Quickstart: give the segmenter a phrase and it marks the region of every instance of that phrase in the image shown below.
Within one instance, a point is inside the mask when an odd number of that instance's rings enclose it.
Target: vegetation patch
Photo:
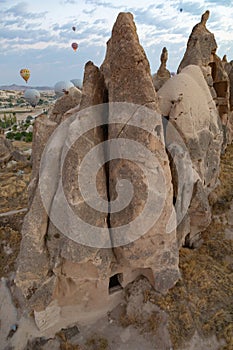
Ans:
[[[31,174],[31,166],[26,163],[22,163],[18,162],[18,163],[9,168],[1,169],[0,174],[1,189],[0,206],[0,211],[1,213],[13,210],[24,208],[28,206],[28,195],[27,188],[30,180]]]
[[[19,252],[20,244],[21,240],[21,236],[19,232],[14,230],[11,227],[7,226],[5,227],[0,227],[0,277],[6,277],[10,274],[9,273],[15,270],[15,261]]]
[[[226,151],[222,157],[221,158],[220,171],[220,175],[219,177],[220,183],[219,185],[211,195],[211,200],[213,207],[213,213],[216,214],[220,214],[225,212],[229,207],[230,202],[232,202],[233,198],[233,175],[232,177],[233,171],[233,143],[227,147]]]
[[[23,132],[8,132],[6,136],[7,139],[19,141],[23,141],[29,143],[27,142],[32,142],[33,133],[31,132],[21,131]]]
[[[16,124],[17,120],[16,118],[16,114],[14,113],[15,112],[11,113],[8,117],[5,112],[4,114],[4,117],[0,119],[0,128],[6,129],[10,127],[15,124]]]
[[[85,344],[88,350],[107,350],[109,349],[108,340],[106,338],[102,337],[97,334],[95,334],[87,340]]]

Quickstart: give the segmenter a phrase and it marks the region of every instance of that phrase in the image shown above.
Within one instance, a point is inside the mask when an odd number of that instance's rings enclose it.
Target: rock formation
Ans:
[[[195,25],[188,40],[186,51],[182,60],[178,68],[178,72],[188,65],[198,65],[201,69],[203,73],[211,92],[212,96],[214,99],[222,122],[224,135],[224,141],[223,148],[225,148],[227,143],[231,143],[233,135],[232,132],[232,114],[230,111],[230,103],[231,99],[230,94],[230,84],[229,75],[224,68],[226,66],[225,57],[223,61],[216,55],[217,45],[214,35],[206,27],[206,23],[209,17],[209,11],[207,11],[202,15],[201,22]]]
[[[81,92],[78,88],[74,87],[71,87],[67,93],[66,93],[57,100],[55,105],[54,106],[54,107],[50,113],[50,120],[57,122],[58,124],[61,122],[61,118],[64,114],[67,111],[79,105],[81,98]]]
[[[176,75],[171,79],[166,67],[167,52],[164,47],[161,57],[161,65],[153,82],[147,58],[138,38],[132,14],[120,12],[114,25],[104,61],[99,69],[90,61],[85,66],[82,92],[74,88],[57,100],[51,112],[36,119],[33,130],[32,173],[29,189],[29,209],[24,219],[21,243],[14,283],[10,283],[15,298],[24,312],[13,337],[8,347],[16,345],[21,338],[27,349],[69,347],[65,333],[79,334],[79,328],[86,324],[89,333],[91,323],[103,316],[110,328],[113,314],[121,314],[122,321],[139,326],[144,331],[154,331],[157,349],[177,347],[184,339],[191,338],[196,330],[198,334],[208,333],[207,328],[226,339],[226,347],[231,341],[229,334],[231,319],[230,299],[232,262],[230,256],[233,221],[232,210],[231,151],[227,155],[220,179],[221,189],[217,188],[222,148],[232,137],[232,121],[231,84],[233,80],[233,65],[225,57],[222,61],[216,54],[217,45],[213,35],[205,28],[210,12],[206,11],[190,35],[186,52]],[[0,137],[2,152],[0,156],[2,163],[10,159],[12,151],[10,144]],[[224,214],[217,216],[203,236],[200,235],[211,222],[211,204],[217,208],[219,203]],[[22,327],[29,321],[28,315],[34,316],[34,335]],[[224,239],[218,224],[228,222]],[[200,249],[188,250],[181,246],[197,248],[202,238],[204,242]],[[131,337],[124,331],[122,342]],[[80,337],[85,342],[85,335],[80,331]],[[219,244],[222,250],[220,255],[217,249]],[[207,311],[203,319],[203,306]],[[5,316],[8,308],[2,308]],[[196,342],[205,346],[201,339]],[[92,344],[98,348],[98,341]]]
[[[228,103],[225,111],[215,104],[228,96],[223,83],[229,81],[224,67],[228,63],[220,60],[215,53],[217,46],[213,35],[205,28],[209,14],[207,10],[199,24],[195,26],[189,39],[187,50],[179,68],[179,74],[170,79],[170,74],[166,69],[167,52],[164,47],[161,57],[161,66],[157,73],[156,82],[164,85],[156,92],[153,83],[147,57],[139,42],[133,17],[130,13],[120,13],[114,25],[104,61],[99,69],[90,61],[85,66],[82,94],[75,88],[58,100],[48,117],[44,115],[37,119],[34,126],[32,179],[29,187],[30,207],[23,224],[21,245],[15,282],[26,301],[26,306],[34,311],[35,321],[40,330],[52,329],[57,330],[74,322],[85,323],[93,321],[110,310],[120,302],[125,288],[142,274],[148,281],[153,289],[162,294],[174,286],[180,277],[178,263],[179,248],[183,245],[195,247],[200,238],[200,233],[210,224],[211,212],[209,197],[217,183],[223,136],[219,112],[222,119],[228,111]]]
[[[5,138],[4,134],[0,134],[0,166],[4,166],[12,157],[13,149],[14,149],[12,143],[8,140]]]
[[[7,139],[4,133],[5,132],[1,133],[0,134],[0,167],[2,167],[6,166],[9,161],[12,160],[16,162],[20,162],[25,163],[27,162],[27,157],[21,152],[13,146],[11,141]]]
[[[161,64],[156,74],[153,75],[153,82],[155,90],[158,91],[163,85],[171,76],[171,75],[167,68],[166,69],[166,65],[168,57],[168,52],[166,48],[167,47],[164,47],[161,54],[160,58]]]
[[[150,188],[162,202],[162,193],[158,190],[163,188],[161,177],[165,180],[165,186],[167,190],[167,195],[161,215],[148,232],[139,239],[128,245],[119,247],[114,249],[118,262],[123,263],[133,269],[142,268],[147,268],[151,274],[151,281],[155,280],[156,289],[163,291],[167,290],[178,279],[177,260],[177,250],[175,232],[171,232],[165,239],[164,235],[172,210],[172,192],[170,171],[168,160],[163,141],[161,116],[157,113],[158,103],[151,77],[149,64],[144,51],[140,45],[136,32],[136,28],[131,14],[120,14],[113,28],[112,36],[108,43],[106,56],[101,69],[105,79],[109,102],[129,102],[135,104],[133,108],[128,107],[123,112],[129,115],[127,123],[123,125],[109,125],[108,136],[117,140],[126,139],[134,140],[146,146],[163,165],[163,175],[158,173],[157,182],[152,184],[153,188]],[[117,181],[128,178],[133,184],[135,195],[128,208],[110,216],[110,223],[112,228],[131,222],[140,215],[143,207],[148,199],[144,196],[148,192],[146,185],[147,177],[139,171],[138,166],[124,159],[109,162],[110,200],[112,201],[117,197],[116,186]],[[142,130],[141,123],[139,128],[133,127],[131,123],[136,122],[140,113],[144,114],[144,125],[149,131]],[[150,161],[143,160],[147,169],[153,173],[154,169],[150,170]],[[154,113],[147,112],[142,107],[141,111],[138,105],[150,108]],[[113,115],[119,111],[114,105],[110,111]],[[133,223],[124,234],[128,235],[133,228]],[[158,132],[155,138],[151,137],[155,128]],[[117,52],[122,52],[117,61],[115,58]],[[149,215],[155,216],[156,206]],[[144,218],[144,226],[149,219]],[[161,259],[164,264],[157,263]],[[109,118],[111,123],[111,114]]]
[[[225,133],[226,142],[231,143],[233,139],[233,61],[228,62],[227,59],[226,55],[225,54],[222,60],[222,63],[227,74],[229,79],[230,87],[230,95],[229,99],[230,111],[228,111],[228,113],[224,115],[224,118],[222,118],[223,126]]]
[[[186,51],[182,60],[178,68],[178,73],[186,66],[191,64],[196,65],[202,66],[207,68],[209,64],[212,60],[212,55],[216,53],[217,48],[217,44],[215,40],[214,34],[211,33],[206,27],[206,23],[209,17],[209,11],[207,11],[202,15],[201,22],[194,26],[192,31],[188,40]]]
[[[180,244],[185,244],[185,237],[189,246],[198,238],[198,234],[202,231],[209,225],[211,217],[211,211],[208,200],[208,196],[216,185],[219,171],[220,155],[222,144],[222,136],[221,125],[217,109],[211,95],[201,70],[198,66],[189,65],[178,74],[166,82],[158,92],[160,103],[160,108],[163,116],[167,118],[171,124],[175,126],[184,139],[189,154],[191,159],[193,172],[193,192],[191,202],[187,213],[178,228],[178,239]],[[192,175],[187,165],[182,169],[188,178],[183,182],[183,186],[178,190],[180,178],[176,179],[176,172],[181,169],[172,170],[173,175],[174,193],[176,204],[177,216],[179,217],[186,199],[190,194],[190,186],[187,187],[187,183],[191,180]],[[169,133],[169,128],[167,134],[167,145],[168,149],[172,154],[174,159],[179,157],[184,158],[183,150],[180,152],[173,134]],[[182,163],[180,167],[184,166],[185,162]]]
[[[158,113],[158,100],[153,85],[149,64],[144,51],[139,42],[131,13],[120,13],[112,30],[112,36],[108,43],[106,57],[100,69],[89,62],[85,66],[84,80],[81,101],[74,102],[69,94],[59,99],[49,117],[39,118],[34,126],[33,173],[30,188],[31,206],[23,224],[21,245],[15,282],[27,300],[28,307],[34,310],[36,324],[42,330],[53,327],[58,329],[75,321],[82,322],[92,321],[120,302],[122,295],[122,289],[140,275],[144,275],[155,289],[163,293],[173,286],[179,278],[178,259],[178,249],[176,236],[171,175],[163,137],[161,117]],[[104,141],[108,141],[107,146],[100,148],[88,167],[83,180],[90,189],[95,183],[98,191],[90,190],[83,193],[76,178],[82,173],[81,167],[86,155]],[[130,181],[134,190],[130,203],[119,212],[110,212],[124,194],[129,195],[124,186]],[[134,141],[136,159],[120,156],[128,149],[127,140]],[[97,210],[91,205],[102,201],[106,210]],[[95,178],[91,178],[95,161],[100,167]],[[91,124],[88,130],[79,135],[80,125]],[[87,223],[81,228],[77,223],[77,217]],[[142,153],[147,148],[151,158],[146,159]],[[144,209],[147,209],[147,215],[136,221]],[[117,142],[111,146],[112,139]]]

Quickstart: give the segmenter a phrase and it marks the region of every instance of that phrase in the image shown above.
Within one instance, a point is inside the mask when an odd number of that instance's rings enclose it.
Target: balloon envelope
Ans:
[[[76,29],[75,25],[74,27],[73,25],[72,30],[75,31]]]
[[[64,95],[64,93],[65,93],[72,87],[74,87],[74,84],[70,81],[60,81],[55,84],[54,89],[56,96],[60,97]]]
[[[74,85],[76,87],[80,89],[82,88],[82,80],[80,79],[72,79],[71,81]]]
[[[78,44],[75,42],[71,44],[72,47],[74,51],[76,51],[78,47]]]
[[[30,70],[25,68],[23,69],[21,69],[20,72],[21,77],[27,82],[30,77]]]
[[[38,91],[35,89],[27,89],[24,93],[24,97],[27,102],[32,106],[35,107],[38,103],[40,99],[40,95],[39,91]]]

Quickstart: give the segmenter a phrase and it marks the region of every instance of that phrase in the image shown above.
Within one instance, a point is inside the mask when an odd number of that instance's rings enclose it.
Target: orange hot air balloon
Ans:
[[[27,84],[27,82],[30,77],[30,70],[25,68],[26,69],[21,69],[20,72],[21,77],[26,81]]]
[[[76,51],[78,47],[78,44],[75,42],[71,44],[72,47],[74,51]]]

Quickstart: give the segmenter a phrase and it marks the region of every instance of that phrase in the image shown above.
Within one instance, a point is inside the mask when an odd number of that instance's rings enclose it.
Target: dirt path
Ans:
[[[21,209],[8,211],[6,212],[0,213],[0,217],[3,217],[13,215],[24,212],[27,212],[28,208],[23,208]]]

